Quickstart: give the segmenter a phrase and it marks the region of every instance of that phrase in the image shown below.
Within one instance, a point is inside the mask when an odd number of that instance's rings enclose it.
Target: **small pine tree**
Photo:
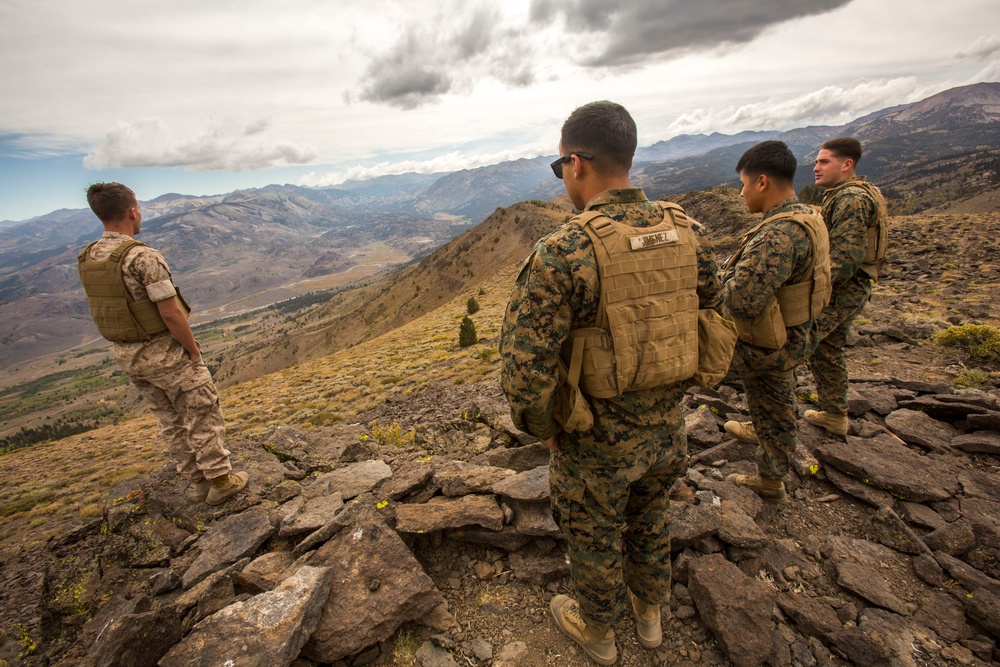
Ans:
[[[822,205],[825,190],[822,187],[814,185],[807,185],[800,190],[798,197],[800,202],[813,205]]]
[[[474,323],[468,316],[464,316],[461,323],[459,333],[459,345],[463,348],[476,344],[478,341],[477,335]]]
[[[480,306],[474,297],[470,297],[467,302],[467,311],[469,315],[474,314],[480,310]]]

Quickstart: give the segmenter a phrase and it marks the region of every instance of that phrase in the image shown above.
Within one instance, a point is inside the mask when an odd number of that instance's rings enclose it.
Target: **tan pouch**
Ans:
[[[698,315],[698,368],[692,379],[693,384],[703,387],[712,387],[719,383],[727,374],[733,355],[738,335],[735,323],[727,319],[710,309],[700,309]]]
[[[752,321],[734,316],[734,323],[738,333],[739,339],[748,344],[767,349],[781,349],[787,341],[787,334],[781,314],[777,299],[773,298],[759,317]]]
[[[566,432],[583,432],[591,430],[593,426],[593,415],[589,404],[579,386],[580,373],[583,357],[583,339],[575,339],[572,344],[571,361],[568,369],[562,358],[558,360],[560,382],[556,390],[553,418]]]

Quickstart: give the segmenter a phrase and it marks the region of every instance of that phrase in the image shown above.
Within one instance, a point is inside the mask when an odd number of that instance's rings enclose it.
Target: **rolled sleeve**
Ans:
[[[159,302],[176,296],[177,292],[175,287],[171,280],[167,280],[158,282],[146,286],[146,292],[152,302]]]

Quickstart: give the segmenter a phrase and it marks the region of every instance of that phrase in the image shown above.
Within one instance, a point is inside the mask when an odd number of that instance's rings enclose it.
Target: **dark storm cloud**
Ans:
[[[699,0],[639,0],[625,4],[617,0],[535,0],[531,9],[531,20],[542,23],[552,22],[560,15],[565,17],[567,29],[589,34],[605,32],[607,41],[599,53],[580,63],[591,67],[605,67],[632,64],[673,52],[710,49],[720,45],[750,42],[768,28],[790,20],[831,11],[847,4],[852,0],[717,0],[711,2]]]
[[[481,6],[466,17],[453,17],[455,25],[448,28],[435,21],[431,27],[411,26],[387,52],[376,58],[369,64],[358,96],[361,100],[388,104],[405,109],[411,109],[433,101],[457,87],[469,87],[469,82],[457,81],[454,72],[474,61],[492,59],[491,68],[496,77],[514,85],[525,85],[533,80],[530,71],[522,63],[505,63],[503,57],[492,58],[488,55],[494,43],[494,32],[497,28],[496,16],[492,10]]]

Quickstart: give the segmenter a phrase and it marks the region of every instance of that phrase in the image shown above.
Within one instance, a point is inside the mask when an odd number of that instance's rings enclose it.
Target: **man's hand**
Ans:
[[[154,302],[161,317],[170,332],[186,350],[192,362],[198,361],[201,357],[200,349],[192,333],[186,314],[182,308],[178,299],[174,297],[165,300]]]
[[[542,441],[543,445],[551,450],[555,451],[558,450],[559,433],[549,438]]]

